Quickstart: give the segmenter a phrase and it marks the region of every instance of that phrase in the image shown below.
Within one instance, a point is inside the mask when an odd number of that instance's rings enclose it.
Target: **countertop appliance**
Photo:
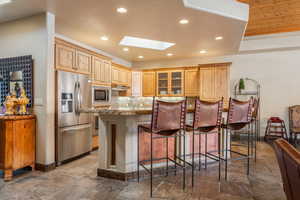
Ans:
[[[92,91],[92,102],[93,106],[103,106],[110,105],[111,103],[111,87],[107,86],[93,86]]]
[[[56,162],[59,166],[62,162],[89,152],[92,150],[92,125],[91,118],[89,113],[82,113],[81,110],[82,109],[91,107],[91,86],[87,75],[82,75],[69,72],[57,71],[57,80],[56,84],[57,89],[56,110]]]

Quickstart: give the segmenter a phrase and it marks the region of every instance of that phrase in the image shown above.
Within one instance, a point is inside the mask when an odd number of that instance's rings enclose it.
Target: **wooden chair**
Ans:
[[[287,200],[299,200],[300,198],[300,152],[285,140],[283,139],[278,139],[274,142],[275,150],[280,169],[283,183],[284,190],[287,198]]]
[[[292,142],[296,145],[297,143],[297,137],[300,133],[300,105],[296,105],[289,107],[289,123],[290,137]]]

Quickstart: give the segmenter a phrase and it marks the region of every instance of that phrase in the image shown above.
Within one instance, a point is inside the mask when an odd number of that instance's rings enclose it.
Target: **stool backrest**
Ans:
[[[290,128],[291,132],[297,133],[300,132],[300,105],[297,105],[289,107],[289,116]]]
[[[279,139],[274,142],[274,144],[275,150],[280,169],[283,183],[284,190],[287,197],[287,200],[299,200],[300,198],[300,152],[296,149],[284,139]]]
[[[194,115],[193,128],[196,129],[206,127],[216,127],[220,125],[221,123],[222,114],[223,106],[223,97],[221,100],[214,102],[203,101],[199,99],[196,99],[195,102],[195,110]]]
[[[229,108],[227,120],[227,124],[246,124],[250,122],[252,117],[251,115],[252,111],[253,98],[251,97],[252,98],[248,101],[241,101],[234,99],[230,98],[229,103]]]
[[[153,132],[160,132],[174,130],[180,130],[185,128],[186,110],[186,100],[181,101],[177,102],[168,102],[157,100],[154,99],[153,103],[152,120],[151,128]]]

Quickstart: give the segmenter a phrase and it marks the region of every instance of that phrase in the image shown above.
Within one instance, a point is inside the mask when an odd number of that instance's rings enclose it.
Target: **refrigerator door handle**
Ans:
[[[79,112],[82,108],[82,95],[79,81],[78,83],[78,94],[79,108]]]
[[[74,100],[75,104],[75,113],[78,114],[79,112],[79,107],[78,94],[79,96],[78,91],[78,82],[75,82],[74,96],[75,96]]]

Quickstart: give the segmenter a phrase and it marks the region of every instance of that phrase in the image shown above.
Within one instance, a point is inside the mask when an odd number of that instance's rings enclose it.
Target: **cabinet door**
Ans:
[[[210,101],[214,101],[216,100],[215,83],[215,68],[213,67],[201,67],[200,70],[200,99],[203,100]]]
[[[143,96],[155,96],[155,72],[143,72],[143,81],[142,79],[143,87]]]
[[[13,150],[13,156],[14,154],[13,163],[13,168],[16,169],[22,168],[22,167],[33,164],[35,161],[35,120],[18,120],[14,121],[13,125],[16,131],[14,131]]]
[[[96,58],[98,57],[93,57],[92,73],[92,77],[94,82],[97,83],[101,83],[101,75],[102,63],[103,63],[102,59]]]
[[[76,53],[76,65],[77,71],[82,73],[89,74],[91,70],[91,62],[92,64],[91,57],[92,59],[91,55],[88,54],[77,50]]]
[[[92,76],[94,83],[98,84],[107,85],[111,84],[111,65],[110,61],[102,60],[102,59],[97,57],[93,57],[92,74]]]
[[[76,69],[75,60],[75,49],[73,48],[58,44],[56,44],[56,68],[59,69],[70,71]]]
[[[169,77],[170,75],[170,85],[169,92],[170,96],[183,96],[184,94],[184,71],[171,71]]]
[[[119,80],[122,85],[126,85],[127,83],[127,71],[126,71],[122,69],[120,69],[120,76]]]
[[[102,76],[102,80],[101,81],[105,84],[111,84],[111,62],[106,60],[104,60],[103,63],[102,67],[103,67],[102,71],[104,72],[104,76]]]
[[[222,99],[220,98],[224,97],[224,107],[227,107],[228,101],[228,92],[229,94],[228,87],[229,83],[228,74],[228,67],[226,66],[216,66],[215,69],[215,76],[216,98],[218,99]]]
[[[132,73],[132,81],[131,85],[132,89],[132,96],[142,96],[142,91],[141,93],[142,89],[141,87],[142,85],[142,73],[137,71],[133,72]]]
[[[114,67],[112,67],[112,82],[117,84],[118,82],[119,84],[119,72],[118,68]]]
[[[157,96],[169,96],[169,91],[170,81],[169,72],[157,72]]]
[[[185,70],[185,86],[184,84],[185,92],[185,96],[199,96],[199,69],[188,69],[190,70]]]

